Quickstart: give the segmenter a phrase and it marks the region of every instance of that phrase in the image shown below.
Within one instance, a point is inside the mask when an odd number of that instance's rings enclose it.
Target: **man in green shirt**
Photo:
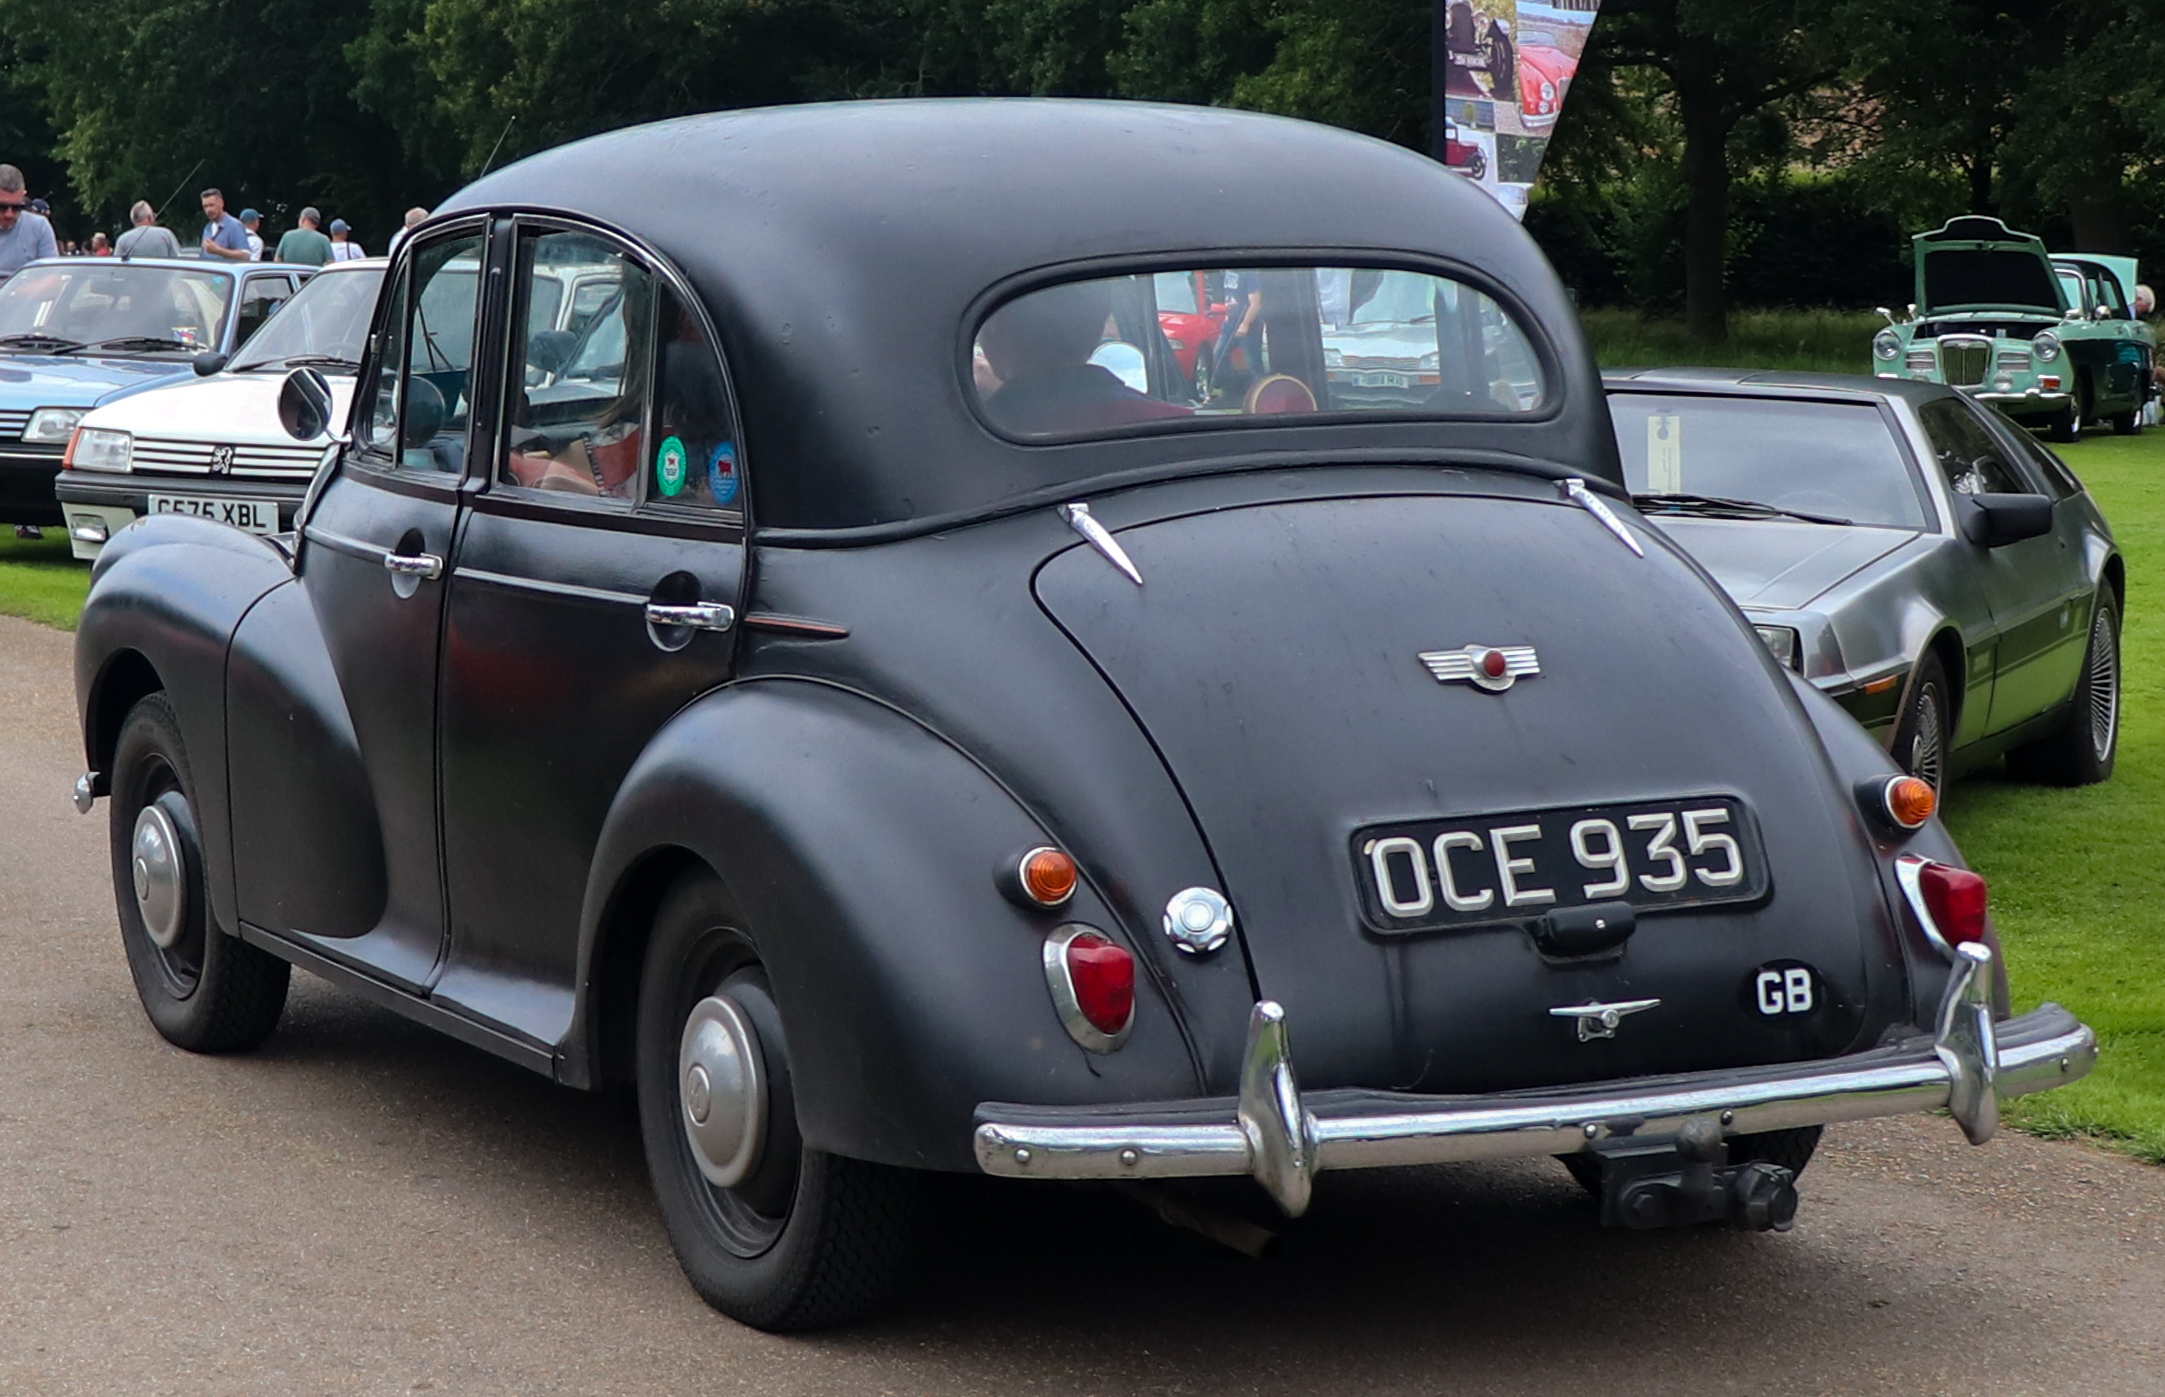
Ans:
[[[307,206],[298,213],[299,226],[283,235],[276,248],[274,260],[283,263],[294,263],[320,267],[326,265],[332,258],[331,240],[318,229],[322,218],[318,209]]]

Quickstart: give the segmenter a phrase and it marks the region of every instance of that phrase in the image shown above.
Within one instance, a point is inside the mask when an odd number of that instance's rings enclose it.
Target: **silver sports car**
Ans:
[[[1754,622],[1773,655],[1846,707],[1912,773],[1938,784],[2004,752],[2020,775],[2061,785],[2106,780],[2116,753],[2120,690],[2119,630],[2125,592],[2124,563],[2098,505],[2061,459],[2004,418],[1939,385],[1876,378],[1670,368],[1608,375],[1606,385],[1627,479],[1639,508],[1702,563]]]

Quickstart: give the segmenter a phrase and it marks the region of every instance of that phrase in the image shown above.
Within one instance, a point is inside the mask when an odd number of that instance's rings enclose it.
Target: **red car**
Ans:
[[[1478,181],[1485,176],[1488,162],[1486,152],[1475,142],[1463,139],[1459,127],[1455,122],[1447,120],[1445,126],[1444,162],[1448,167],[1462,171],[1469,177]]]
[[[1193,383],[1197,382],[1197,370],[1203,351],[1215,345],[1229,312],[1229,304],[1212,302],[1204,271],[1160,273],[1153,278],[1160,328],[1175,354],[1184,375]]]
[[[1520,117],[1522,125],[1529,130],[1541,130],[1553,126],[1560,114],[1568,87],[1577,65],[1578,59],[1560,48],[1552,35],[1533,30],[1521,35],[1517,58],[1517,74],[1520,93]]]

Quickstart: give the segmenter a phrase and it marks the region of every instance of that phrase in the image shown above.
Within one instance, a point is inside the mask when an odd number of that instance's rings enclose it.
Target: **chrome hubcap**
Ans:
[[[131,869],[133,889],[141,920],[152,942],[162,950],[170,950],[180,941],[186,918],[186,878],[179,833],[170,814],[159,803],[146,806],[137,816],[131,847]]]
[[[2089,665],[2089,713],[2094,755],[2100,763],[2111,756],[2116,740],[2119,688],[2116,644],[2109,613],[2100,608],[2093,624],[2093,635]]]
[[[756,1167],[764,1141],[767,1089],[757,1034],[741,1008],[727,996],[709,996],[693,1006],[681,1038],[679,1068],[681,1117],[694,1160],[709,1184],[731,1189],[744,1181]]]

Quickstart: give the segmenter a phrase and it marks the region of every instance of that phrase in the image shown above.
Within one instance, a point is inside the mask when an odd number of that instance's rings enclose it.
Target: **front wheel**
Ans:
[[[710,1305],[745,1324],[778,1333],[823,1328],[862,1318],[884,1301],[901,1272],[914,1228],[918,1179],[911,1173],[809,1149],[798,1131],[787,1039],[765,972],[743,921],[719,880],[704,873],[679,881],[657,914],[640,987],[636,1032],[637,1094],[645,1155],[670,1242],[692,1286]]]
[[[203,1053],[235,1052],[257,1046],[275,1030],[288,992],[290,969],[286,962],[217,929],[209,913],[192,778],[176,713],[163,692],[146,696],[129,711],[116,742],[109,814],[112,870],[122,940],[141,1004],[159,1033],[176,1046]]]
[[[2081,420],[2078,409],[2071,405],[2047,423],[2047,439],[2057,443],[2073,443],[2079,441],[2081,433]]]
[[[2111,777],[2116,761],[2121,689],[2119,621],[2116,600],[2108,587],[2101,587],[2094,605],[2092,623],[2081,674],[2070,697],[2068,719],[2059,732],[2010,752],[2010,766],[2019,777],[2046,784],[2073,786],[2099,783]]]
[[[1944,668],[1936,655],[1927,654],[1915,669],[1897,726],[1891,755],[1905,772],[1927,782],[1938,792],[1944,787],[1952,711]]]

